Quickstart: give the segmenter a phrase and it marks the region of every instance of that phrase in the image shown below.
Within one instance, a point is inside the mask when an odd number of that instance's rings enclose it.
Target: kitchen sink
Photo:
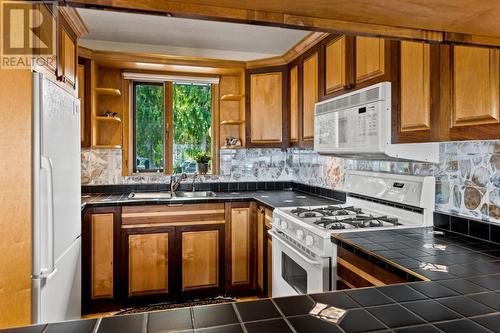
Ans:
[[[128,198],[131,199],[170,199],[173,197],[171,192],[151,192],[137,193],[133,192],[129,194]]]
[[[190,192],[178,191],[180,192],[175,192],[174,196],[180,198],[191,198],[210,197],[215,197],[216,195],[216,193],[211,191],[200,191]]]

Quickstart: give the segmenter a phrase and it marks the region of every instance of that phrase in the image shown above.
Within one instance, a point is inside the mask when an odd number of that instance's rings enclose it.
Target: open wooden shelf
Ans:
[[[228,150],[238,149],[242,149],[245,147],[241,146],[223,146],[219,149]]]
[[[246,95],[238,94],[227,94],[222,96],[221,96],[220,100],[223,101],[238,101],[244,98],[245,96]]]
[[[111,88],[95,88],[95,92],[100,95],[120,96],[121,96],[121,91],[117,89]]]
[[[98,121],[103,121],[114,122],[121,123],[122,122],[121,118],[117,117],[98,116],[97,116],[94,118]]]
[[[245,121],[243,120],[224,120],[219,123],[222,125],[239,125],[245,123]]]
[[[97,144],[99,145],[94,145],[93,148],[110,149],[120,149],[123,147],[120,145],[105,145]]]

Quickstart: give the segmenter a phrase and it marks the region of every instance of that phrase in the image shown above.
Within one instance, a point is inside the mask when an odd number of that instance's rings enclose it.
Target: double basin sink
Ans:
[[[216,193],[212,191],[178,191],[176,192],[151,192],[137,193],[133,192],[129,194],[128,199],[164,199],[187,198],[200,198],[215,197]]]

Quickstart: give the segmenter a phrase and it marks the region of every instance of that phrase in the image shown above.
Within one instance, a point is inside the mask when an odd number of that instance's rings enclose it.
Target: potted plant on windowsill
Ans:
[[[208,164],[211,158],[212,157],[205,152],[199,152],[194,158],[197,163],[197,169],[199,174],[207,174],[208,170]]]

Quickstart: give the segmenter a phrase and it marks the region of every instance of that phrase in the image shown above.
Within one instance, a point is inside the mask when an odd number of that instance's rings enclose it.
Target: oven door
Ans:
[[[274,230],[268,231],[272,237],[273,243],[272,250],[273,274],[272,278],[273,284],[272,297],[287,296],[328,291],[332,289],[332,282],[331,259],[322,257],[312,258],[285,238],[282,232]]]

